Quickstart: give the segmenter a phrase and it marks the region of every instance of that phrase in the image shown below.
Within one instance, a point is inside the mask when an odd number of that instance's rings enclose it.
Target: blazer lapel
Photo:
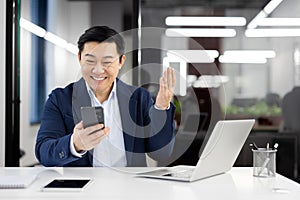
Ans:
[[[91,106],[91,101],[88,93],[87,90],[85,82],[83,78],[81,78],[81,79],[73,84],[72,103],[72,112],[75,125],[81,121],[82,120],[81,113],[81,107],[87,106]],[[91,150],[87,152],[88,154],[88,156],[91,166],[93,166],[93,150]]]
[[[81,121],[82,120],[81,115],[81,110],[80,112],[81,107],[86,106],[91,106],[91,101],[88,93],[87,90],[85,82],[83,78],[82,77],[79,81],[75,82],[73,86],[72,101],[72,111],[75,125]]]
[[[124,83],[118,79],[117,80],[117,94],[119,106],[122,125],[124,141],[126,153],[127,163],[128,166],[131,166],[133,162],[132,157],[134,153],[134,144],[135,140],[137,115],[136,113],[137,109],[137,103],[135,100],[131,99],[132,93],[135,91],[131,91],[129,87]]]
[[[126,153],[127,162],[128,166],[132,165],[134,161],[132,157],[134,153],[134,146],[136,130],[137,114],[136,115],[137,107],[137,102],[131,98],[134,91],[131,91],[129,86],[128,86],[117,78],[116,84],[117,82],[117,95],[122,125],[124,141]],[[87,91],[85,82],[82,77],[78,82],[75,82],[73,86],[72,103],[72,109],[74,121],[75,124],[79,123],[82,119],[80,110],[82,106],[91,106],[91,101],[89,95]],[[92,164],[93,159],[92,156],[94,151],[90,150],[89,153],[89,158]]]

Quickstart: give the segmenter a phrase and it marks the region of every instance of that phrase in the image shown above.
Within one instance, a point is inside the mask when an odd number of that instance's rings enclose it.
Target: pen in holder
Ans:
[[[271,149],[270,150],[269,145],[267,145],[267,148],[264,148],[252,149],[253,155],[253,176],[260,177],[274,177],[276,172],[276,155],[277,149]]]

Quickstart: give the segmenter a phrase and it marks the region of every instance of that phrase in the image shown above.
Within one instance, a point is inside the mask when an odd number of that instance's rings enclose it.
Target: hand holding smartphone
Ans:
[[[104,126],[104,115],[103,108],[100,106],[96,106],[98,107],[81,107],[81,114],[84,128],[98,124],[103,124]]]

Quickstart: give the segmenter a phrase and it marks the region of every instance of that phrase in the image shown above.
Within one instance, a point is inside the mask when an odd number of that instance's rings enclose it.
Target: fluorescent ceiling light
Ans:
[[[245,36],[248,37],[299,37],[300,35],[300,29],[249,29],[245,31]]]
[[[251,20],[247,27],[249,29],[253,29],[257,27],[260,21],[266,17],[273,12],[273,10],[283,1],[281,0],[271,0],[265,7],[265,8],[258,13],[259,14],[255,16],[252,21]]]
[[[171,26],[244,26],[246,23],[246,19],[243,17],[201,17],[175,16],[169,16],[171,17],[167,17],[165,20],[166,25]]]
[[[267,17],[267,15],[264,11],[260,11],[252,20],[248,25],[247,28],[249,29],[253,29],[257,27],[258,26],[258,22],[262,19],[266,17]]]
[[[79,50],[77,46],[73,44],[69,43],[68,43],[65,48],[66,50],[74,54],[74,55],[78,55]]]
[[[20,18],[20,27],[21,27],[26,30],[40,37],[44,37],[46,33],[45,29],[42,28],[38,26],[23,18]]]
[[[216,57],[217,58],[219,56],[219,52],[216,50],[171,50],[167,52],[168,57],[172,58],[173,56],[179,57],[183,60],[188,63],[213,63]]]
[[[227,76],[221,75],[201,75],[196,81],[192,83],[194,88],[215,88],[220,87],[220,85],[225,83],[229,81],[231,79]]]
[[[267,62],[267,59],[263,57],[257,57],[241,56],[240,57],[234,56],[228,56],[222,55],[219,57],[219,61],[222,63],[232,63],[247,64],[245,63],[254,64],[263,64]]]
[[[268,15],[274,11],[275,9],[283,0],[272,0],[264,7],[263,11],[264,9],[264,13],[265,11]]]
[[[67,43],[67,41],[52,33],[48,32],[46,32],[46,30],[27,20],[23,18],[20,18],[20,27],[40,37],[42,37],[48,41],[60,47],[64,48],[68,51],[76,55],[78,54],[78,47],[73,44],[69,43]]]
[[[260,26],[300,26],[300,18],[266,18],[259,20],[257,24]]]
[[[235,29],[227,29],[218,28],[214,29],[214,28],[209,29],[211,28],[204,29],[206,28],[200,29],[202,28],[167,28],[165,34],[167,35],[165,36],[174,37],[233,37],[237,34],[236,33]]]
[[[65,48],[67,44],[67,41],[50,32],[47,32],[44,38],[50,42],[56,44],[54,45],[61,46],[59,47]]]
[[[192,83],[197,80],[197,76],[195,75],[187,75],[187,82],[189,85],[190,87]]]
[[[270,58],[274,58],[276,55],[275,51],[271,50],[228,50],[224,52],[224,56],[227,57],[257,57]]]

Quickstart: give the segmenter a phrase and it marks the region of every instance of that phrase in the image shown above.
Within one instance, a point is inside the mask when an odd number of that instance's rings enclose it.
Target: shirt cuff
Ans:
[[[169,110],[170,106],[170,103],[167,108],[168,109],[163,109],[159,108],[154,104],[154,108],[158,110]]]
[[[87,152],[85,151],[77,152],[75,149],[73,142],[73,135],[74,137],[73,133],[71,136],[70,143],[70,150],[73,155],[80,158]]]

